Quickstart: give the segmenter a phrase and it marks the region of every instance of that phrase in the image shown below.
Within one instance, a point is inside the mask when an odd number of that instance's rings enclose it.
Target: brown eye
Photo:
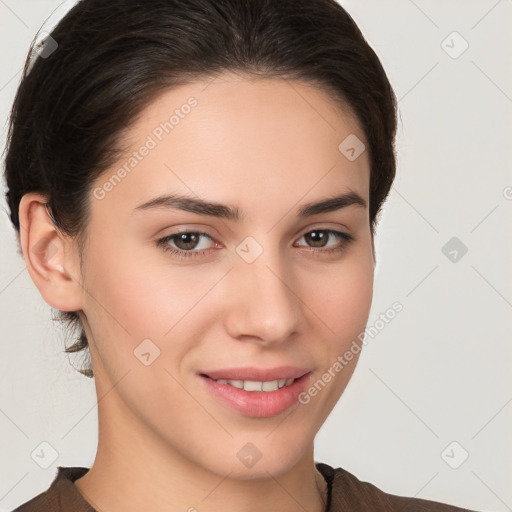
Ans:
[[[328,229],[315,229],[304,234],[301,238],[304,238],[311,249],[328,247],[328,242],[332,239],[341,241],[337,245],[331,248],[313,252],[326,253],[331,253],[341,251],[350,243],[355,240],[353,236],[346,233]]]
[[[205,233],[199,232],[184,231],[184,232],[173,233],[157,241],[157,244],[162,247],[163,250],[184,258],[200,256],[208,251],[208,247],[201,247],[200,250],[196,250],[201,243],[203,237],[212,241],[213,241],[211,237]]]
[[[195,249],[197,245],[201,235],[197,233],[187,232],[189,233],[182,233],[175,235],[173,235],[172,239],[177,247],[181,250],[188,250]]]
[[[324,247],[330,237],[331,233],[321,230],[316,230],[308,233],[303,237],[308,241],[309,245],[310,244],[314,247]]]

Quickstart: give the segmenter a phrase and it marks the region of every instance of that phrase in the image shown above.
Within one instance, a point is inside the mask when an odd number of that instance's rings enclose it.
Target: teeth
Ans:
[[[285,386],[292,384],[295,379],[292,378],[288,379],[277,379],[279,380],[260,382],[262,381],[248,381],[236,380],[218,379],[217,382],[230,385],[239,389],[243,389],[250,392],[255,391],[275,391]]]
[[[273,380],[275,381],[262,382],[261,385],[261,390],[264,391],[274,391],[278,389],[279,389],[279,381]],[[245,387],[244,385],[244,389],[246,389]]]
[[[263,382],[253,381],[244,381],[243,385],[243,389],[247,391],[262,391]]]

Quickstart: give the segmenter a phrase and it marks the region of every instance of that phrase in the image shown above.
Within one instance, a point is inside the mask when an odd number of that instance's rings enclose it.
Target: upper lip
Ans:
[[[264,382],[282,379],[299,378],[311,371],[309,368],[304,368],[289,366],[279,366],[281,367],[267,368],[245,367],[203,371],[199,373],[216,380],[220,379],[250,381],[259,381]]]

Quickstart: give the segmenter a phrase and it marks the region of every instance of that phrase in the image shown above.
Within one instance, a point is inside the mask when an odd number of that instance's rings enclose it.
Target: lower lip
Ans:
[[[290,385],[279,389],[275,391],[248,391],[234,387],[228,384],[222,384],[206,376],[200,375],[200,377],[207,387],[207,389],[223,402],[238,412],[248,416],[263,418],[277,415],[285,411],[298,402],[298,396],[306,387],[312,372],[310,372],[297,379]]]

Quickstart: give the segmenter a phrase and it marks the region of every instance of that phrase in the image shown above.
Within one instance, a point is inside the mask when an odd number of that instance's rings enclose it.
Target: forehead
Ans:
[[[302,196],[311,198],[336,192],[353,190],[367,199],[369,186],[369,165],[368,152],[364,151],[355,159],[349,159],[343,151],[346,140],[366,144],[364,133],[355,117],[327,92],[305,83],[275,78],[250,78],[231,73],[225,73],[216,77],[186,84],[164,91],[147,106],[124,134],[124,143],[128,150],[95,184],[101,186],[120,169],[124,168],[123,176],[109,191],[108,198],[130,205],[166,192],[181,192],[235,203],[241,198],[261,208],[261,199],[286,203],[295,202]]]

